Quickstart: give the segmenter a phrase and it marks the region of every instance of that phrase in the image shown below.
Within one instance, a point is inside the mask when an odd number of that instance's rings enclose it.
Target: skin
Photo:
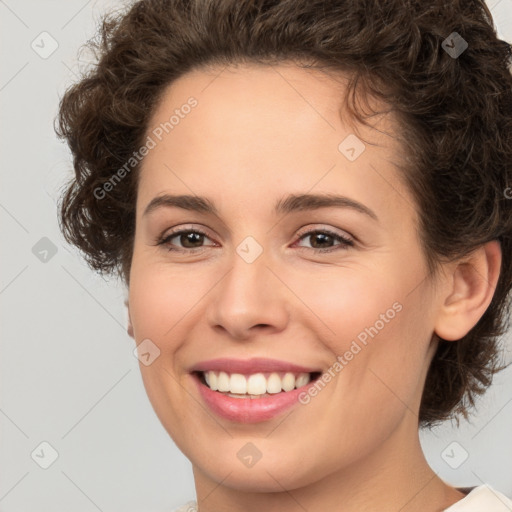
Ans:
[[[129,331],[138,344],[147,337],[162,351],[150,366],[139,364],[147,394],[160,421],[192,464],[200,511],[294,512],[299,511],[441,511],[465,496],[438,478],[425,461],[418,437],[418,411],[427,369],[436,348],[435,333],[449,340],[458,340],[478,321],[491,301],[502,259],[498,243],[490,242],[463,260],[444,265],[435,281],[428,276],[420,241],[414,200],[402,182],[396,164],[403,153],[394,134],[400,129],[387,114],[376,119],[374,129],[358,127],[361,138],[372,142],[353,163],[337,149],[341,141],[356,130],[339,106],[344,82],[322,73],[283,63],[277,67],[249,65],[189,72],[169,86],[153,114],[148,134],[193,96],[199,103],[145,157],[141,171],[136,208],[136,229],[129,290]],[[327,370],[365,328],[371,326],[397,301],[403,308],[307,405],[298,404],[272,420],[244,425],[217,417],[205,406],[188,371],[197,362],[219,357],[269,357]],[[275,201],[291,193],[340,193],[363,204],[376,213],[378,220],[348,208],[331,207],[276,216],[272,211]],[[218,208],[219,216],[167,206],[142,215],[151,198],[165,193],[207,196]],[[203,229],[208,236],[194,244],[177,235],[166,245],[155,245],[157,238],[170,233],[172,228]],[[249,235],[263,248],[263,253],[250,265],[236,253],[236,247]],[[329,229],[354,240],[354,246],[340,249],[340,241],[300,235],[309,230]],[[236,453],[250,441],[261,453],[261,459],[250,468],[241,463]],[[186,251],[199,246],[197,253],[168,251],[171,246]],[[314,251],[321,247],[338,249],[328,253]]]

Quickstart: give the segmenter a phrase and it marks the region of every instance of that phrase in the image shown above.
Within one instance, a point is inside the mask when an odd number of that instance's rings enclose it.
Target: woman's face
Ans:
[[[136,228],[129,294],[129,309],[136,344],[143,342],[140,369],[149,398],[164,427],[191,462],[197,475],[235,488],[260,491],[293,489],[356,466],[382,452],[386,446],[406,446],[417,433],[417,417],[423,383],[431,356],[437,298],[429,281],[419,239],[413,199],[399,179],[396,163],[403,155],[396,139],[389,136],[395,130],[388,117],[378,117],[374,130],[360,128],[360,137],[379,145],[361,145],[340,109],[342,85],[318,72],[283,64],[277,67],[250,66],[188,73],[172,84],[154,112],[148,132],[148,151],[142,166],[136,208]],[[196,369],[227,372],[216,383],[241,394],[247,381],[254,396],[271,389],[267,397],[237,398],[207,389]],[[155,197],[189,195],[189,202],[157,204],[144,213]],[[300,371],[325,373],[317,382],[306,383]],[[277,392],[273,386],[294,386],[287,372],[297,377],[298,390]],[[262,363],[236,366],[237,361],[252,363],[254,358],[272,359],[282,366]],[[215,210],[194,207],[194,203],[211,205]],[[328,204],[326,196],[346,198]]]

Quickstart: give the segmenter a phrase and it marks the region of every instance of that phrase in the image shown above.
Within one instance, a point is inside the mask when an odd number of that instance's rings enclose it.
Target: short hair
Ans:
[[[78,247],[90,267],[103,274],[116,273],[128,286],[135,231],[135,210],[140,162],[113,186],[104,186],[144,143],[150,118],[168,85],[190,70],[247,63],[270,65],[292,61],[304,67],[338,71],[350,77],[344,104],[355,120],[368,125],[356,98],[375,98],[384,102],[399,122],[408,167],[400,174],[417,204],[423,254],[433,273],[442,261],[455,261],[491,240],[499,240],[503,254],[500,275],[491,303],[476,325],[462,339],[451,341],[440,339],[427,375],[419,413],[419,426],[428,426],[461,415],[467,419],[469,409],[490,384],[499,367],[499,338],[507,331],[512,281],[512,102],[511,45],[498,38],[489,9],[483,0],[364,0],[142,0],[126,6],[126,10],[104,14],[96,36],[83,45],[93,50],[98,62],[66,90],[59,104],[57,135],[67,141],[73,157],[74,177],[69,181],[59,203],[59,226],[66,240]],[[103,190],[101,199],[94,191]]]

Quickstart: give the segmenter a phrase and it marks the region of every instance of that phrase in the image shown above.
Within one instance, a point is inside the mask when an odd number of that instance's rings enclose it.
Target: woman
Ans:
[[[493,511],[512,510],[512,501],[492,487],[456,488],[441,480],[425,461],[417,431],[448,418],[467,417],[476,396],[482,393],[499,367],[498,337],[505,332],[512,284],[512,204],[507,193],[512,182],[512,107],[511,46],[496,37],[490,12],[482,0],[443,2],[274,0],[148,0],[134,3],[126,13],[105,19],[100,33],[98,65],[65,93],[60,105],[58,134],[67,140],[74,157],[75,179],[70,182],[60,205],[61,228],[68,241],[79,247],[92,268],[105,273],[117,272],[128,288],[129,334],[135,339],[145,388],[158,418],[193,466],[197,500],[181,508],[203,512],[244,511]]]

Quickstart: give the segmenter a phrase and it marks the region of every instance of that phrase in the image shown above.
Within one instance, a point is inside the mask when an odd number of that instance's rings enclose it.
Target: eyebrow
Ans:
[[[274,207],[274,214],[285,214],[298,211],[314,210],[329,207],[348,208],[368,216],[378,222],[378,217],[371,209],[359,202],[345,196],[332,194],[291,194],[277,201]],[[175,207],[187,210],[219,216],[219,212],[213,202],[208,199],[209,198],[193,195],[175,195],[166,194],[155,197],[151,200],[144,211],[143,217],[158,209],[164,207]]]

